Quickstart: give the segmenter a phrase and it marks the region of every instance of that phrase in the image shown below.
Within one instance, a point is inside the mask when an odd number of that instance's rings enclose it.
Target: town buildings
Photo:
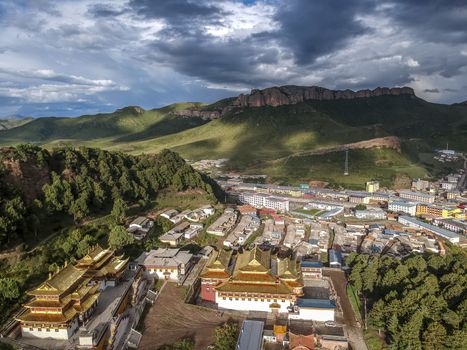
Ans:
[[[115,256],[112,250],[103,249],[99,246],[95,246],[82,258],[74,265],[68,264],[49,275],[49,278],[38,287],[26,293],[34,298],[24,305],[25,311],[18,315],[17,319],[20,323],[22,337],[50,338],[63,340],[71,338],[82,324],[87,322],[98,304],[98,300],[101,290],[109,286],[115,286],[121,278],[128,266],[128,259]]]
[[[221,216],[212,224],[207,228],[207,233],[219,236],[224,236],[232,229],[236,222],[237,218],[237,214],[235,210],[231,208],[226,208]]]

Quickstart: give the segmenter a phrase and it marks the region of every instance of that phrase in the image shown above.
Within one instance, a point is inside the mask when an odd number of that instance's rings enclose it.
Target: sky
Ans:
[[[467,1],[451,0],[237,0],[108,0],[0,0],[0,117],[15,115],[40,116],[72,116],[112,111],[123,106],[136,105],[149,109],[183,101],[213,102],[221,98],[247,93],[253,88],[263,88],[276,85],[317,85],[332,89],[361,89],[382,86],[411,86],[418,96],[432,102],[451,103],[467,100]]]

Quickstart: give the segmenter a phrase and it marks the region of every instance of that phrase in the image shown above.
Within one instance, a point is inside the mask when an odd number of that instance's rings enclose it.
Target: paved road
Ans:
[[[323,272],[323,274],[330,277],[332,281],[340,303],[343,312],[344,330],[346,331],[349,342],[353,349],[358,350],[368,350],[367,346],[364,340],[362,329],[357,324],[357,319],[355,315],[351,304],[347,296],[346,290],[347,282],[344,272],[336,270],[327,270]]]

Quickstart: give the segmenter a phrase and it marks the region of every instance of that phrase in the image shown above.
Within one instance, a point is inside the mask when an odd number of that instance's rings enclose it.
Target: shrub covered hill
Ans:
[[[64,220],[71,218],[78,223],[86,218],[109,213],[117,200],[133,204],[137,203],[144,206],[156,198],[161,191],[181,191],[195,189],[215,202],[218,189],[210,178],[196,171],[174,152],[164,150],[156,155],[133,156],[119,152],[82,147],[78,148],[64,147],[49,151],[38,146],[20,145],[0,149],[0,245],[3,249],[7,244],[37,238],[55,220]]]
[[[247,173],[261,173],[269,175],[272,181],[297,182],[309,179],[319,179],[349,186],[361,184],[370,178],[378,178],[386,185],[393,185],[398,174],[405,174],[410,177],[426,177],[448,171],[451,165],[433,162],[433,149],[448,146],[461,151],[467,151],[467,104],[446,105],[430,103],[416,96],[411,88],[380,88],[355,92],[350,90],[335,91],[317,87],[283,86],[253,91],[249,94],[222,100],[210,105],[195,103],[177,104],[158,109],[144,110],[139,107],[128,107],[112,113],[74,118],[39,118],[22,126],[0,132],[0,144],[7,145],[30,142],[50,148],[55,145],[69,143],[118,150],[133,154],[149,153],[169,148],[189,160],[228,158],[227,168]],[[344,154],[339,147],[366,140],[374,140],[372,147],[350,147],[350,176],[343,177]],[[380,138],[389,136],[397,138],[398,142],[392,147],[379,143]]]

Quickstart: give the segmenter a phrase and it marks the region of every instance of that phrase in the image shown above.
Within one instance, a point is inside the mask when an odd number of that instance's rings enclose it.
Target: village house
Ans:
[[[148,218],[141,216],[140,216],[131,222],[128,228],[128,232],[130,233],[138,240],[144,239],[147,234],[151,229],[154,225],[154,222]]]
[[[175,248],[160,248],[158,249],[142,253],[137,260],[139,265],[143,267],[146,275],[152,277],[159,279],[163,279],[175,282],[181,282],[188,273],[192,265],[192,259],[193,255],[191,253]]]

